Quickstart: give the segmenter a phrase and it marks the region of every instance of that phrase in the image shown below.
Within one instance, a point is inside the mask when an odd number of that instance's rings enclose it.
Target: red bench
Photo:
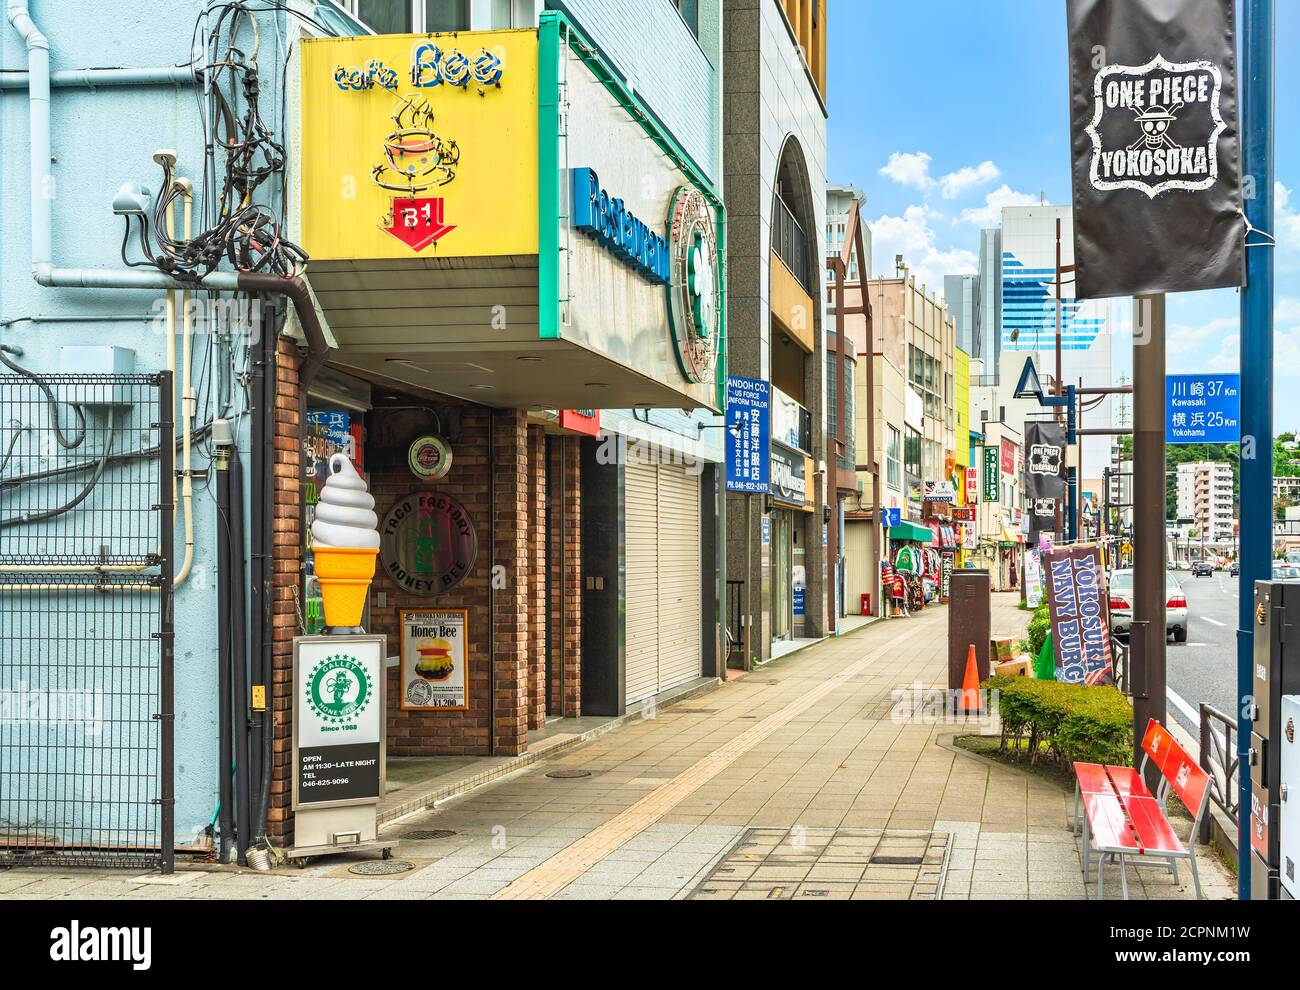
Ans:
[[[1178,880],[1177,860],[1188,859],[1198,900],[1202,895],[1195,857],[1195,838],[1209,799],[1209,776],[1163,726],[1153,719],[1149,723],[1142,745],[1144,755],[1140,769],[1075,762],[1075,826],[1083,829],[1083,871],[1086,884],[1094,855],[1098,858],[1098,896],[1104,899],[1104,867],[1107,860],[1119,862],[1124,898],[1128,897],[1126,868],[1130,859],[1166,859],[1175,884]],[[1173,831],[1165,811],[1167,798],[1172,791],[1193,814],[1193,825],[1185,844]],[[1154,795],[1145,784],[1144,772],[1149,762],[1161,772],[1161,781]]]

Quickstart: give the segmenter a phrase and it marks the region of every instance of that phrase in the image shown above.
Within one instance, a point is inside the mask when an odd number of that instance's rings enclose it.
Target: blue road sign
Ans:
[[[1238,443],[1241,437],[1240,416],[1241,397],[1240,374],[1198,375],[1166,375],[1166,444],[1211,443],[1215,444]]]
[[[882,521],[884,526],[890,528],[894,528],[899,526],[901,522],[901,508],[886,508],[882,510]]]
[[[771,427],[770,404],[770,384],[764,381],[732,376],[727,381],[726,438],[726,487],[728,491],[765,495],[770,489],[770,433]]]

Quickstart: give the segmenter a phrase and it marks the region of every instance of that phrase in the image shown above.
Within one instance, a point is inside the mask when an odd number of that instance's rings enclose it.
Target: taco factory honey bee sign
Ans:
[[[459,711],[469,708],[466,634],[468,611],[461,609],[427,610],[404,609],[400,611],[401,637],[401,688],[400,707],[404,710],[426,710]]]
[[[537,124],[537,33],[527,30],[433,35],[399,35],[307,40],[302,44],[303,243],[314,260],[401,259],[536,254],[538,241]]]

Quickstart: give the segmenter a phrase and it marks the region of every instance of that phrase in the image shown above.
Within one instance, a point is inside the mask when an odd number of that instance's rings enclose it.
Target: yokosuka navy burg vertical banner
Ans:
[[[1244,230],[1238,123],[1234,0],[1067,0],[1069,43],[1075,256],[1080,299],[1239,286],[1244,282]]]

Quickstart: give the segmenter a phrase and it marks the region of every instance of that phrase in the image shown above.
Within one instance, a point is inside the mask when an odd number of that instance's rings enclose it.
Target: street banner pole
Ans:
[[[1164,536],[1166,508],[1165,487],[1165,378],[1166,358],[1165,295],[1141,295],[1134,299],[1134,530],[1133,629],[1131,634],[1133,713],[1135,756],[1134,766],[1140,765],[1140,746],[1150,718],[1167,725],[1166,672],[1166,542]]]
[[[1237,677],[1239,699],[1237,746],[1239,787],[1238,856],[1238,898],[1247,901],[1251,890],[1251,846],[1249,826],[1252,796],[1249,764],[1252,720],[1254,591],[1256,581],[1271,579],[1272,544],[1274,260],[1271,237],[1274,227],[1274,120],[1275,0],[1243,0],[1242,121],[1247,232],[1247,285],[1241,296],[1240,368],[1241,372],[1241,406],[1240,581]]]

